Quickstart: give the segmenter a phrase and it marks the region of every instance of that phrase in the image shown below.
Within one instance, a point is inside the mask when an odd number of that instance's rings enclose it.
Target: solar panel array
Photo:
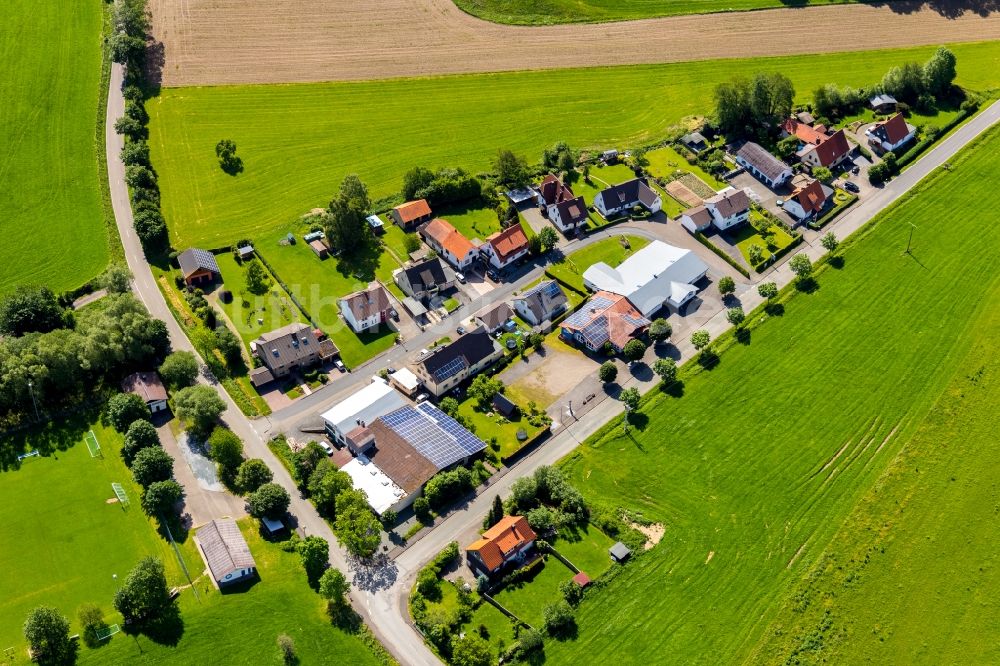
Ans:
[[[607,316],[602,315],[583,328],[581,332],[588,347],[594,349],[601,347],[609,340],[609,329]]]
[[[200,249],[192,249],[192,255],[197,265],[208,270],[212,270],[218,272],[218,265],[214,256],[211,252]]]
[[[381,417],[382,421],[439,469],[443,469],[467,457],[485,449],[485,443],[455,421],[435,407],[425,402],[420,404],[416,408],[408,406],[401,408]]]
[[[457,374],[468,366],[464,357],[455,357],[433,373],[435,378],[439,383]]]
[[[581,328],[587,325],[594,316],[591,310],[603,311],[610,307],[614,302],[608,298],[603,296],[593,296],[587,304],[564,321],[563,325],[575,328]]]

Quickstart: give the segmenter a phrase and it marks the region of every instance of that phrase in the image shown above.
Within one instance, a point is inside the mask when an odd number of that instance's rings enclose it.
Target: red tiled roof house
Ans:
[[[471,568],[475,571],[491,576],[496,574],[509,564],[522,562],[530,549],[534,546],[536,535],[523,516],[505,516],[495,525],[483,533],[482,537],[466,548],[467,559]]]
[[[494,268],[503,269],[528,254],[528,239],[520,224],[516,223],[506,229],[490,236],[480,249],[482,254]]]

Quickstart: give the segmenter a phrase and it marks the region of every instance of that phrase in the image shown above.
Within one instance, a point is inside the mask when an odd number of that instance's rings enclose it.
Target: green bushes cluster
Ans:
[[[508,514],[524,514],[531,524],[533,518],[540,531],[565,525],[581,525],[587,521],[589,513],[581,493],[569,483],[561,469],[550,466],[542,466],[535,470],[533,475],[518,479],[511,487],[511,494],[506,503]]]

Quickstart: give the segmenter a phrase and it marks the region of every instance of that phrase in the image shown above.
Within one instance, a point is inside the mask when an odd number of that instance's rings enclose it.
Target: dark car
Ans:
[[[849,181],[845,181],[843,187],[843,188],[849,192],[856,193],[860,193],[860,188],[854,183]]]
[[[490,268],[492,269],[487,270],[486,274],[489,279],[495,282],[499,282],[501,278],[500,273],[494,269]]]

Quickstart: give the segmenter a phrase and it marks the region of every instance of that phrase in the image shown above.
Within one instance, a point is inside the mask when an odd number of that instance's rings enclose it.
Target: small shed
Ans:
[[[323,259],[327,257],[329,252],[327,247],[322,240],[316,239],[307,242],[310,248],[318,258]]]
[[[200,551],[213,578],[220,587],[254,576],[257,567],[247,544],[236,522],[231,519],[216,519],[197,530],[196,539]]]
[[[631,553],[630,549],[621,542],[619,541],[612,546],[609,550],[610,557],[616,562],[621,563],[628,559],[630,557]]]
[[[249,376],[251,383],[255,387],[259,387],[274,381],[274,377],[272,373],[268,368],[261,366],[262,367],[255,368],[250,371]]]
[[[695,131],[685,135],[681,138],[681,142],[692,151],[696,153],[703,151],[708,147],[708,140],[699,132]]]
[[[313,231],[304,235],[303,240],[308,243],[310,243],[313,241],[323,239],[325,236],[324,232],[320,230],[316,230],[318,231]]]
[[[898,102],[892,95],[884,94],[878,94],[870,98],[869,103],[873,110],[879,113],[888,113],[896,111]]]
[[[493,402],[493,408],[498,412],[508,419],[515,418],[519,412],[518,406],[501,393],[497,393],[494,397]]]
[[[262,526],[266,534],[273,536],[279,534],[285,530],[285,526],[282,521],[269,518],[265,516],[261,520]]]
[[[244,245],[237,248],[238,255],[241,260],[247,260],[253,257],[254,253],[254,248],[250,245]]]
[[[385,229],[383,220],[377,215],[374,214],[367,217],[366,219],[370,227],[374,234],[379,235],[383,234]]]
[[[589,577],[585,572],[581,571],[574,576],[572,580],[575,584],[582,588],[584,588],[590,585],[592,581]]]

